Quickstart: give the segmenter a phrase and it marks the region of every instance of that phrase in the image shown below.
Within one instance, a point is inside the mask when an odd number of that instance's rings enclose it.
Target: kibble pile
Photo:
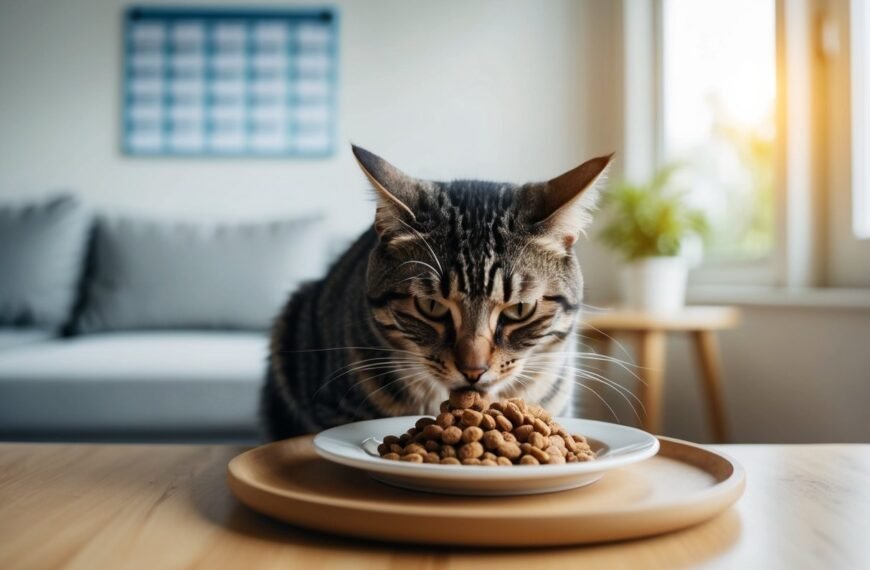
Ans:
[[[511,399],[491,404],[474,391],[453,392],[448,400],[442,403],[437,418],[425,417],[417,421],[416,425],[400,436],[387,436],[378,448],[379,454],[385,459],[421,463],[436,463],[448,465],[474,465],[497,466],[552,464],[589,461],[596,458],[583,435],[572,435],[554,421],[551,415],[540,407],[527,405],[522,399]]]

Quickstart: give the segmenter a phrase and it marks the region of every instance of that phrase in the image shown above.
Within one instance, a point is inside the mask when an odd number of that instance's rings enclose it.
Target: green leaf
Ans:
[[[606,245],[619,252],[628,260],[652,256],[678,256],[684,237],[694,234],[704,238],[708,232],[707,218],[702,211],[688,207],[685,192],[673,188],[673,175],[682,167],[676,163],[661,168],[647,184],[637,184],[624,181],[615,185],[603,194],[602,206],[607,214],[607,222],[598,236]]]

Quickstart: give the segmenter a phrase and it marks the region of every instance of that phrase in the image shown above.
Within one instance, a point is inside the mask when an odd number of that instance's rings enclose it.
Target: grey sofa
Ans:
[[[6,250],[0,244],[0,440],[253,440],[259,438],[258,397],[267,361],[269,324],[293,288],[323,272],[325,256],[320,219],[309,217],[268,223],[210,227],[95,215],[69,196],[39,205],[0,207],[0,239],[7,237]]]
[[[91,334],[68,338],[47,338],[40,331],[0,331],[0,431],[4,439],[142,440],[175,439],[253,439],[258,437],[257,396],[266,363],[267,335],[258,332],[174,331],[121,332]]]

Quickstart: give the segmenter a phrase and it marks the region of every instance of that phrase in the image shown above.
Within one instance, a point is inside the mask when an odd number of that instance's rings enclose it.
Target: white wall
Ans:
[[[870,442],[870,416],[867,409],[870,398],[870,310],[798,307],[743,307],[742,328],[721,334],[726,401],[734,436],[737,441],[767,442]],[[672,363],[671,384],[665,403],[668,420],[665,430],[679,437],[700,438],[707,428],[694,359],[685,357],[690,353],[690,345],[684,341],[672,344],[669,354]]]
[[[611,8],[604,3],[570,1],[548,2],[546,9],[533,2],[513,2],[507,10],[501,2],[337,1],[340,14],[340,149],[334,158],[315,160],[286,159],[134,158],[119,152],[121,41],[120,27],[124,3],[113,0],[66,0],[62,2],[2,0],[0,11],[0,195],[35,195],[62,188],[75,189],[100,207],[185,218],[226,219],[272,217],[295,211],[326,210],[336,232],[355,234],[370,223],[372,208],[365,184],[344,141],[353,141],[382,155],[416,176],[437,178],[480,177],[522,182],[556,175],[594,154],[612,151],[614,142],[608,126],[607,81],[595,52],[608,27],[600,21],[611,16]],[[239,1],[207,0],[208,6]]]

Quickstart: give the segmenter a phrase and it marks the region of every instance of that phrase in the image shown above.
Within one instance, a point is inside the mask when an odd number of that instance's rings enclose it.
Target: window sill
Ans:
[[[687,292],[687,302],[691,304],[730,304],[746,306],[850,309],[870,310],[870,289],[852,288],[794,288],[755,286],[706,286],[694,285]]]

